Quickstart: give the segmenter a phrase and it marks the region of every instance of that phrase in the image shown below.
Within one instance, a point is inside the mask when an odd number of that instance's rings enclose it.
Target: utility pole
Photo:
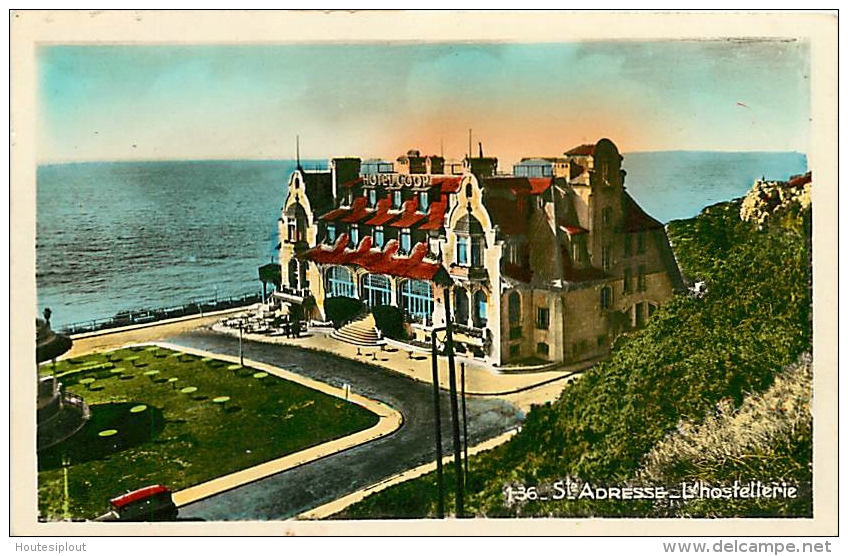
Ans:
[[[244,325],[243,322],[239,321],[239,352],[240,366],[242,367],[244,366],[243,353],[243,329]]]
[[[457,395],[457,385],[452,333],[452,319],[450,303],[451,289],[446,285],[444,293],[446,317],[446,354],[448,359],[449,379],[454,458],[456,481],[456,514],[458,518],[464,517],[464,486],[462,462],[462,450],[459,423],[459,415]]]
[[[443,475],[441,423],[439,381],[437,344],[436,335],[437,329],[433,329],[431,333],[431,360],[432,366],[433,398],[435,422],[436,459],[437,469],[438,497],[438,518],[444,519],[445,496]]]
[[[465,369],[466,365],[463,361],[461,364],[461,385],[462,407],[463,434],[464,460],[464,474],[465,472],[464,480],[467,485],[468,471],[468,437],[467,418],[465,376],[466,376]]]

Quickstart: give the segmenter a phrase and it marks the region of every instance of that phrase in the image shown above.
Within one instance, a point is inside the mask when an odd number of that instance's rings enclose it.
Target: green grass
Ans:
[[[91,420],[71,439],[38,454],[39,512],[44,519],[93,518],[107,511],[110,497],[158,482],[178,490],[374,426],[379,418],[364,408],[271,375],[258,380],[252,376],[259,370],[245,367],[234,373],[222,361],[201,359],[187,354],[162,358],[165,349],[130,348],[66,360],[39,368],[42,375],[56,373],[67,390],[83,396],[91,408]],[[69,516],[63,511],[64,489],[62,458],[67,460]],[[214,397],[229,396],[227,404],[212,403]],[[101,438],[100,431],[116,429],[118,434]],[[189,386],[198,390],[187,395],[180,390]],[[111,372],[117,365],[125,369],[123,375]],[[140,404],[148,407],[142,411],[129,411]],[[89,378],[95,379],[88,387],[80,381]],[[151,375],[143,374],[154,369],[161,372]],[[174,384],[168,378],[179,378]]]

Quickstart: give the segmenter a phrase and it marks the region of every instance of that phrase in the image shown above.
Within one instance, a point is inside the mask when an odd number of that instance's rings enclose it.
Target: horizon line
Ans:
[[[167,157],[161,158],[69,159],[36,161],[36,166],[44,166],[78,164],[103,163],[180,162],[222,162],[245,161],[267,162],[284,161],[296,161],[296,158],[268,157],[236,157],[228,158],[224,157],[192,158]],[[652,150],[620,151],[620,155],[670,153],[711,153],[734,154],[800,154],[808,157],[807,153],[795,150],[738,150],[716,149],[660,149]],[[320,162],[325,163],[335,158],[344,158],[349,155],[336,155],[332,156],[304,159],[300,162]],[[541,155],[537,157],[523,157],[526,158],[541,158],[553,156],[564,156],[564,153],[556,155]],[[387,160],[383,157],[360,157],[363,160],[375,158]]]

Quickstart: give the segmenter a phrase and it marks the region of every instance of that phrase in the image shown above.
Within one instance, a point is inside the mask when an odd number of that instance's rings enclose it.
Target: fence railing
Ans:
[[[247,295],[224,298],[213,298],[202,300],[197,300],[181,305],[155,309],[139,309],[120,312],[111,317],[68,324],[58,328],[59,332],[65,334],[76,334],[151,322],[234,308],[263,301],[261,294],[245,294]]]

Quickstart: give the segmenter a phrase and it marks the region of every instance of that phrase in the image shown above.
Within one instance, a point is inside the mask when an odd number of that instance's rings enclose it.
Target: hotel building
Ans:
[[[498,159],[479,156],[455,162],[410,151],[393,162],[342,157],[331,160],[327,171],[307,171],[299,167],[291,176],[279,226],[282,285],[272,296],[280,302],[308,307],[307,318],[324,319],[324,300],[334,296],[358,297],[369,306],[392,304],[403,310],[415,341],[427,341],[431,327],[445,324],[445,296],[450,296],[457,349],[496,366],[550,362],[576,362],[605,356],[617,335],[642,327],[658,307],[683,285],[663,225],[645,213],[625,190],[621,156],[613,143],[604,138],[595,144],[577,146],[560,157],[522,159],[508,176],[498,171]]]

